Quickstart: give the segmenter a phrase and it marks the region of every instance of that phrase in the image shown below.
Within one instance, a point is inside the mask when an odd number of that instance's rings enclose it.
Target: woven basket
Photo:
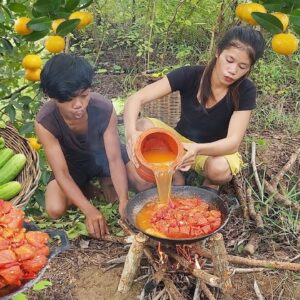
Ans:
[[[26,156],[27,160],[25,166],[21,172],[16,178],[15,180],[21,183],[22,189],[20,193],[9,201],[16,207],[23,208],[27,204],[38,185],[41,174],[39,166],[39,159],[38,155],[36,151],[32,149],[29,143],[25,138],[21,137],[15,128],[7,124],[5,128],[0,128],[0,136],[5,139],[5,146],[12,149],[16,153],[22,153]]]
[[[145,117],[151,117],[159,119],[167,124],[172,127],[175,127],[180,118],[181,110],[181,103],[180,92],[176,91],[160,98],[154,101],[149,102],[145,104],[142,108],[141,115]],[[148,73],[143,73],[139,78],[141,81],[140,87],[143,87],[156,81],[162,78],[154,78]]]

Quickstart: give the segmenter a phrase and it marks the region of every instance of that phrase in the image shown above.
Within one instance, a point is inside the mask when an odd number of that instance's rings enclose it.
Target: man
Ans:
[[[130,164],[125,148],[120,146],[117,125],[117,118],[112,103],[99,94],[91,92],[91,88],[93,76],[93,68],[86,60],[80,57],[66,54],[60,54],[51,58],[45,65],[41,73],[41,87],[43,91],[50,99],[41,108],[36,118],[35,127],[37,135],[44,148],[48,162],[53,172],[53,178],[48,184],[45,196],[45,204],[47,213],[53,218],[59,218],[66,212],[67,208],[73,205],[77,207],[85,214],[87,230],[92,237],[100,238],[109,232],[104,215],[90,203],[83,192],[92,178],[100,176],[107,185],[113,185],[119,200],[119,210],[121,217],[124,217],[124,211],[128,198],[128,189],[127,172],[129,183],[138,191],[150,187],[139,178],[132,163]]]

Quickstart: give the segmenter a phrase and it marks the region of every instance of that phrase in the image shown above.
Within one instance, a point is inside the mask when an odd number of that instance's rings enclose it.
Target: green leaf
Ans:
[[[7,14],[11,19],[12,17],[12,15],[10,11],[5,5],[1,4],[0,5],[2,8]]]
[[[21,293],[19,294],[18,294],[14,296],[13,296],[12,300],[28,300],[27,296],[25,294]]]
[[[46,0],[38,0],[33,6],[33,8],[36,12],[46,14],[50,12],[58,9],[61,4],[61,0],[50,0],[52,1]]]
[[[51,20],[47,17],[43,16],[45,17],[41,17],[33,19],[29,22],[28,22],[27,26],[31,29],[35,31],[40,31],[49,30],[51,26]]]
[[[68,0],[66,3],[65,7],[68,11],[72,11],[77,7],[80,2],[80,0]]]
[[[94,1],[92,0],[80,0],[80,4],[79,5],[78,10],[80,10],[89,6],[90,6],[90,4]]]
[[[25,12],[27,9],[28,8],[24,5],[19,3],[10,3],[8,6],[9,9],[14,12],[21,13]]]
[[[293,28],[295,32],[299,35],[300,35],[300,26],[294,25]]]
[[[109,70],[106,69],[99,69],[95,72],[98,74],[108,73],[106,72]]]
[[[43,280],[39,282],[34,285],[32,289],[34,291],[38,291],[46,289],[48,287],[53,285],[51,281],[47,280]]]
[[[28,35],[24,36],[24,39],[27,41],[36,41],[46,36],[49,32],[49,30],[46,30],[42,31],[35,31]]]
[[[26,122],[20,129],[20,133],[22,134],[26,134],[30,133],[34,131],[34,127],[33,122]]]
[[[58,26],[57,30],[57,34],[61,36],[64,36],[73,31],[80,22],[80,20],[78,19],[72,19],[74,20],[69,20],[65,21]]]
[[[270,14],[257,12],[253,12],[255,13],[252,13],[253,18],[257,21],[257,23],[267,30],[273,34],[275,34],[279,33],[283,31],[283,26],[279,19],[274,16]]]
[[[1,42],[5,50],[5,51],[10,52],[13,50],[13,46],[9,40],[5,38],[1,38]]]
[[[9,117],[12,123],[13,122],[15,121],[16,114],[16,111],[13,105],[9,105],[5,107],[5,111],[6,113]]]
[[[300,14],[298,15],[290,15],[290,23],[294,25],[295,26],[300,26]]]

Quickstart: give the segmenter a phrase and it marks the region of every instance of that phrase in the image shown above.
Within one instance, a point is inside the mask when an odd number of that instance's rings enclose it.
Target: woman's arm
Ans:
[[[163,96],[171,93],[171,87],[168,79],[166,76],[159,80],[143,88],[128,98],[125,105],[124,114],[124,118],[125,132],[127,143],[127,148],[130,158],[132,158],[133,152],[133,145],[135,144],[138,133],[137,134],[136,126],[137,118],[143,104],[158,99]]]
[[[208,143],[185,143],[184,146],[187,151],[183,159],[183,164],[182,162],[181,169],[193,163],[196,155],[221,156],[225,155],[232,154],[238,151],[241,142],[244,136],[250,120],[251,112],[250,110],[246,111],[235,111],[232,115],[230,121],[226,138],[221,139],[214,142]]]
[[[117,117],[115,111],[113,110],[107,129],[105,131],[103,136],[106,153],[108,159],[110,172],[112,181],[119,199],[119,210],[121,217],[124,217],[124,210],[128,200],[128,183],[125,165],[122,159],[120,148],[119,137],[117,127]]]
[[[54,174],[56,180],[59,186],[67,198],[77,207],[84,213],[86,217],[86,221],[88,232],[93,236],[99,238],[109,232],[108,231],[104,218],[102,215],[87,199],[74,181],[69,172],[67,164],[63,153],[60,145],[57,139],[47,130],[40,124],[36,122],[35,125],[35,129],[39,140],[42,144],[44,148],[48,162]]]

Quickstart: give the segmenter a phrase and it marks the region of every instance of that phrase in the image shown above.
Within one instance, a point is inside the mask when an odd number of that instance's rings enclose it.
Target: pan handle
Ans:
[[[50,256],[50,258],[52,258],[57,255],[64,251],[69,249],[70,247],[70,242],[65,231],[63,230],[51,229],[45,230],[46,234],[47,232],[51,238],[55,237],[59,237],[60,241],[60,245],[54,249]]]

